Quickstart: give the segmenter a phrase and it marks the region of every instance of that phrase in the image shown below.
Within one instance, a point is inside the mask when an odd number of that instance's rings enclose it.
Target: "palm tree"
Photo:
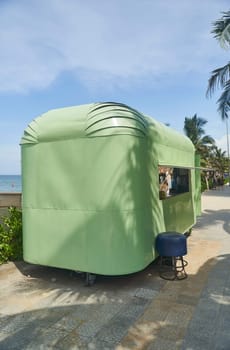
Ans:
[[[210,150],[213,146],[215,143],[214,139],[210,136],[205,134],[204,126],[207,122],[205,119],[197,117],[197,114],[196,114],[191,118],[186,117],[184,123],[184,131],[186,135],[193,143],[195,147],[196,151],[200,156],[200,165],[205,168],[209,165],[208,162],[210,151]],[[201,173],[201,182],[205,181],[206,187],[208,190],[209,188],[208,179],[206,171],[205,173]]]
[[[209,135],[205,135],[204,124],[205,126],[207,122],[205,119],[197,117],[197,114],[196,114],[191,118],[186,117],[184,123],[184,131],[186,135],[193,143],[195,147],[196,151],[200,156],[200,163],[201,167],[207,168],[210,164],[209,162],[210,150],[214,147],[215,143],[214,139],[210,136]],[[204,183],[204,187],[208,189],[209,189],[209,185],[208,178],[206,170],[205,172],[201,172],[201,183]]]
[[[229,145],[228,122],[228,113],[230,110],[230,61],[225,66],[218,68],[213,71],[211,76],[208,82],[208,86],[206,96],[210,96],[214,93],[215,89],[219,87],[223,89],[223,91],[217,102],[218,104],[218,111],[220,114],[223,121],[226,121],[227,145],[228,162],[229,184],[230,187],[230,158]],[[230,49],[230,10],[226,12],[223,12],[223,16],[218,20],[214,22],[214,27],[211,33],[214,33],[214,37],[218,40],[221,46],[226,49]]]
[[[221,116],[222,120],[226,120],[228,117],[228,113],[230,109],[230,61],[224,66],[216,69],[212,71],[211,76],[208,82],[208,86],[206,96],[212,96],[215,90],[219,87],[223,89],[223,91],[220,97],[217,102],[218,104],[218,110]],[[230,11],[226,11],[228,12],[223,12],[223,16],[218,20],[214,24],[214,28],[211,32],[214,33],[214,37],[218,40],[221,46],[226,49],[230,49]]]
[[[204,119],[199,117],[198,118],[196,113],[192,118],[190,118],[186,117],[184,123],[184,131],[186,135],[193,143],[195,147],[196,151],[196,152],[200,154],[202,158],[206,158],[208,153],[209,153],[209,148],[215,144],[215,143],[214,139],[210,136],[205,134],[204,125],[208,122]]]
[[[211,182],[214,187],[220,185],[220,186],[224,185],[224,174],[228,167],[228,159],[226,155],[226,151],[224,151],[216,146],[213,146],[210,152],[208,162],[208,166],[213,169],[215,169],[212,176],[211,177]]]
[[[216,172],[217,170],[222,177],[227,167],[227,162],[226,151],[222,151],[222,149],[217,147],[218,146],[213,146],[213,147],[210,153],[210,159],[209,157],[210,166],[214,168],[215,168]]]

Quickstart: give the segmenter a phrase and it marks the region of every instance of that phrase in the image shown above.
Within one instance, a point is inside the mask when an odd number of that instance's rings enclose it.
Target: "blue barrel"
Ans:
[[[177,232],[171,231],[173,232],[165,232],[158,234],[157,238],[156,239],[156,249],[158,252],[160,256],[168,257],[172,257],[183,256],[187,254],[187,240],[185,235]]]

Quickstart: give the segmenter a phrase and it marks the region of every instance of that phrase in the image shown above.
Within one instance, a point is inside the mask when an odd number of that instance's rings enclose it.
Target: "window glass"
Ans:
[[[159,166],[159,195],[160,199],[164,199],[168,197],[174,196],[178,194],[189,192],[189,169],[181,168],[177,168],[165,167]]]

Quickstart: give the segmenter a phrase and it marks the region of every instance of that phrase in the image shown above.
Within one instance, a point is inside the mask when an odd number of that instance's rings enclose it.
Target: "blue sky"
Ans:
[[[219,90],[210,100],[205,97],[208,79],[212,70],[229,62],[229,52],[221,49],[211,33],[212,23],[221,16],[221,12],[229,10],[229,0],[80,0],[0,0],[0,126],[0,174],[20,174],[20,140],[24,130],[34,118],[51,109],[101,101],[115,101],[125,103],[183,133],[184,117],[192,117],[195,113],[208,121],[205,129],[207,134],[211,135],[222,149],[226,149],[226,129],[217,112],[216,100],[220,94]]]

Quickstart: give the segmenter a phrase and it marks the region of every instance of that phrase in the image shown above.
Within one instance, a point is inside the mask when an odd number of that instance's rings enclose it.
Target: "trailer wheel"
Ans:
[[[86,272],[86,276],[85,280],[86,282],[86,286],[91,286],[95,283],[96,277],[96,275],[91,273]]]

